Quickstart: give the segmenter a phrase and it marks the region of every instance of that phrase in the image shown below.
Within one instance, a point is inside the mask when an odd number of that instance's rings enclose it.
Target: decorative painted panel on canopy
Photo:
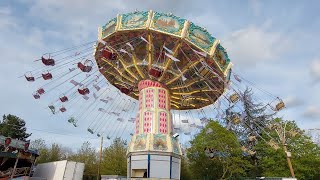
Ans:
[[[123,14],[121,17],[121,22],[119,28],[119,30],[138,29],[142,29],[146,28],[148,17],[148,12],[132,12],[134,13]]]
[[[217,60],[220,67],[224,72],[228,66],[230,62],[230,60],[226,51],[225,48],[224,48],[219,44],[218,44],[214,55],[216,60]]]
[[[199,26],[198,26],[191,22],[187,33],[186,38],[188,40],[196,46],[205,51],[209,53],[210,50],[212,46],[216,39],[212,36],[211,36],[209,32],[203,28]]]
[[[166,33],[172,34],[178,36],[180,36],[182,32],[183,27],[186,20],[178,17],[171,14],[168,14],[155,12],[153,17],[150,29],[157,30]]]
[[[114,33],[117,25],[117,18],[114,18],[110,20],[106,25],[102,27],[102,36],[103,38],[113,33],[113,31]]]

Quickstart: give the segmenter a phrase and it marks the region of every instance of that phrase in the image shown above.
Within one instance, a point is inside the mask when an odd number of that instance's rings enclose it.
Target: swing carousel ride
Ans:
[[[252,125],[246,119],[247,115],[240,103],[244,100],[243,93],[248,86],[255,91],[251,101],[257,100],[272,111],[276,112],[284,108],[282,100],[262,89],[233,71],[231,62],[225,48],[221,45],[219,40],[214,37],[205,29],[187,20],[171,14],[161,13],[151,11],[145,12],[136,11],[132,13],[119,15],[108,22],[103,26],[98,28],[98,40],[54,52],[46,53],[33,63],[41,66],[25,74],[26,80],[39,86],[33,94],[34,99],[49,102],[48,107],[52,114],[63,117],[69,124],[75,127],[86,125],[88,133],[110,139],[117,137],[133,137],[129,147],[129,152],[142,151],[166,151],[181,154],[180,146],[172,135],[176,133],[187,136],[197,133],[212,119],[220,121],[222,125],[229,128],[250,129]],[[252,133],[245,136],[253,141],[263,137]],[[269,140],[265,139],[271,146],[277,148],[277,142],[270,138]],[[243,150],[250,154],[254,154],[248,145],[244,145]],[[263,130],[258,121],[253,121],[257,127]],[[232,105],[234,112],[228,115],[228,110]],[[271,100],[265,100],[267,96]]]

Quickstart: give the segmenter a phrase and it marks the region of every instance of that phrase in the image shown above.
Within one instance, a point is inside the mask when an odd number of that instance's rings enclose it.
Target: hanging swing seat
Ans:
[[[154,77],[157,78],[159,78],[162,74],[163,72],[160,68],[156,67],[151,67],[150,71],[149,69],[149,74]]]
[[[67,96],[63,96],[59,98],[61,102],[67,102],[68,101],[68,97]]]
[[[285,108],[285,104],[278,96],[277,99],[278,103],[276,104],[273,103],[273,102],[269,104],[268,104],[273,111],[279,111]]]
[[[42,74],[42,76],[44,80],[48,80],[52,79],[53,75],[52,77],[52,74],[48,72],[49,73]]]
[[[68,122],[71,123],[75,123],[75,119],[72,117],[68,119]]]
[[[92,70],[92,66],[90,65],[86,65],[81,62],[78,62],[77,67],[83,72],[90,72]]]
[[[90,128],[88,128],[87,131],[92,134],[94,134],[93,130]]]
[[[55,60],[51,58],[46,58],[42,56],[41,59],[42,63],[47,66],[54,66],[55,64]]]
[[[84,88],[82,89],[78,89],[78,91],[81,95],[85,95],[90,93],[89,89],[88,88]]]
[[[234,94],[232,94],[229,98],[229,99],[232,103],[236,103],[239,99],[239,95],[236,93]]]
[[[266,144],[269,144],[272,148],[276,150],[280,148],[279,147],[277,143],[272,139]]]
[[[41,95],[45,93],[45,90],[43,88],[39,88],[37,91],[38,94]]]
[[[97,137],[101,137],[102,136],[98,133],[97,132]]]
[[[256,151],[248,150],[248,154],[252,156],[256,154]]]
[[[117,55],[114,53],[112,53],[112,52],[105,49],[101,51],[101,55],[102,57],[107,59],[110,60],[116,60],[117,59]]]
[[[243,152],[247,152],[249,150],[244,146],[242,146],[241,149]]]
[[[285,105],[283,101],[282,101],[278,103],[275,108],[275,111],[279,111],[283,109],[284,107],[285,109]]]
[[[52,113],[53,114],[55,114],[55,106],[53,105],[49,105],[48,107]]]
[[[111,139],[108,135],[107,138],[109,141]]]
[[[257,136],[250,136],[248,137],[249,141],[251,141],[252,142],[257,140],[256,137]]]
[[[62,113],[67,111],[65,107],[61,107],[60,110]]]
[[[31,75],[25,75],[26,80],[30,82],[36,81],[35,80],[35,78]]]
[[[240,122],[240,117],[238,115],[234,115],[232,118],[233,123],[235,124],[239,124]]]
[[[130,94],[131,92],[131,90],[127,88],[123,87],[122,88],[121,86],[120,91],[125,94]]]
[[[33,94],[33,97],[36,99],[40,99],[40,95],[38,93],[34,93],[36,94]]]

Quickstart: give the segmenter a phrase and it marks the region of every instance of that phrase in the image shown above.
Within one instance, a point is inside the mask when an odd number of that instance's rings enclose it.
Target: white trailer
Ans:
[[[83,176],[84,168],[84,163],[75,162],[71,161],[64,160],[62,161],[50,162],[48,163],[38,164],[33,175],[33,177],[37,177],[42,178],[46,180],[82,180]]]

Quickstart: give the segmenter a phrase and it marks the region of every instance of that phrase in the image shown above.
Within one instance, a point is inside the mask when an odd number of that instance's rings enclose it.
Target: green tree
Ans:
[[[192,178],[190,170],[189,163],[187,157],[183,156],[181,158],[181,172],[180,179],[183,180],[192,180]]]
[[[14,139],[25,140],[32,135],[30,134],[28,134],[25,125],[25,121],[22,119],[14,115],[9,114],[7,115],[3,115],[3,119],[0,123],[0,134],[4,136],[14,138]]]
[[[126,154],[127,148],[126,141],[123,140],[119,138],[116,138],[111,145],[103,150],[103,154],[101,166],[101,174],[106,174],[123,175],[127,175],[127,161]]]
[[[250,150],[253,150],[257,142],[252,140],[248,139],[249,136],[259,138],[264,129],[267,127],[275,113],[267,113],[267,106],[263,104],[258,102],[254,102],[253,99],[254,94],[252,90],[247,87],[245,91],[241,95],[240,93],[241,98],[241,102],[235,106],[235,104],[231,105],[226,111],[226,116],[225,120],[227,125],[227,128],[231,130],[236,134],[239,141],[241,145]],[[247,157],[253,166],[251,170],[248,172],[248,176],[254,176],[252,177],[260,176],[261,172],[258,166],[257,152]],[[233,123],[233,117],[236,115],[241,118],[241,122],[237,123]],[[239,112],[239,105],[243,111]]]
[[[67,159],[67,153],[65,148],[60,145],[56,143],[50,144],[52,145],[48,147],[48,146],[43,139],[37,139],[32,141],[31,140],[30,147],[31,149],[35,149],[39,151],[39,156],[36,161],[39,164],[49,162],[58,161]]]
[[[66,158],[66,156],[62,146],[56,143],[52,143],[54,144],[51,144],[51,148],[49,150],[49,156],[48,158],[49,162],[56,161],[65,160]]]
[[[38,151],[39,152],[39,156],[36,161],[39,164],[47,162],[49,162],[48,160],[49,154],[49,150],[44,140],[42,139],[36,139],[32,141],[31,141],[30,145],[30,149],[33,149]]]
[[[198,177],[207,177],[210,179],[226,179],[238,177],[246,175],[246,170],[251,167],[249,161],[244,158],[242,154],[241,147],[234,133],[222,127],[219,123],[214,121],[210,121],[203,130],[190,141],[191,147],[187,151],[187,156],[190,162],[190,168],[193,174],[193,178]],[[215,149],[214,157],[210,159],[206,156],[205,152],[205,148]]]
[[[87,142],[87,141],[83,143],[81,147],[77,152],[77,153],[72,155],[68,157],[68,159],[73,161],[80,162],[84,163],[85,165],[84,175],[96,175],[97,173],[98,163],[98,159],[96,150],[91,146],[90,142]]]
[[[285,127],[283,133],[285,133],[287,147],[292,156],[291,158],[292,164],[295,174],[298,179],[305,180],[316,180],[320,179],[320,147],[311,141],[311,138],[305,135],[303,130],[300,129],[294,121],[284,121],[278,117],[275,121],[278,125],[278,127]],[[266,141],[259,141],[255,148],[257,151],[259,161],[258,161],[260,169],[262,169],[262,175],[271,177],[272,176],[276,176],[289,177],[291,176],[286,157],[281,140],[279,139],[279,135],[276,131],[275,127],[271,125],[271,128],[266,130],[268,134],[263,133],[263,138],[268,139],[270,135],[277,142],[276,148],[271,147]]]

